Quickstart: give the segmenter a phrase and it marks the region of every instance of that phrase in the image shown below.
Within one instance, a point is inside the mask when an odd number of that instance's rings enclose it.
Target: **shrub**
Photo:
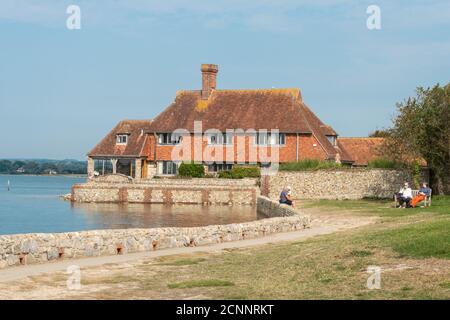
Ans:
[[[229,170],[219,172],[219,178],[233,179],[252,178],[256,178],[260,177],[260,168],[256,166],[236,166]]]
[[[341,168],[342,166],[341,164],[331,161],[312,159],[306,159],[301,161],[285,163],[281,163],[279,167],[279,170],[284,171],[305,171],[309,170],[330,169]]]
[[[205,176],[204,166],[201,164],[197,164],[193,162],[189,163],[183,163],[179,166],[178,171],[178,175],[181,177],[189,177],[200,178]]]
[[[402,167],[402,164],[398,162],[391,160],[383,158],[377,158],[368,162],[368,168],[372,168],[389,169],[397,169]]]

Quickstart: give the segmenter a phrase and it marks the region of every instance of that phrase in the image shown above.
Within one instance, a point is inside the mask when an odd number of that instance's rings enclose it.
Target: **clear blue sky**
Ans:
[[[178,89],[200,89],[200,63],[219,64],[218,88],[264,88],[299,87],[307,104],[342,136],[365,136],[372,130],[388,126],[395,109],[395,103],[414,94],[415,87],[448,82],[450,73],[450,3],[446,0],[415,1],[277,0],[192,0],[158,1],[130,0],[102,1],[0,0],[0,158],[82,158],[121,119],[142,119],[154,117],[172,102]],[[368,30],[366,26],[366,9],[371,3],[381,7],[382,30]],[[75,3],[81,7],[81,30],[67,30],[66,25],[66,7]]]

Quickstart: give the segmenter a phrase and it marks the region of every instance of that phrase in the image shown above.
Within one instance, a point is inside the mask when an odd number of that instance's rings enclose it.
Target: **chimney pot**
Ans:
[[[218,70],[218,65],[212,64],[202,64],[201,66],[202,78],[202,91],[201,93],[202,99],[208,99],[210,95],[212,90],[216,89],[216,81]]]

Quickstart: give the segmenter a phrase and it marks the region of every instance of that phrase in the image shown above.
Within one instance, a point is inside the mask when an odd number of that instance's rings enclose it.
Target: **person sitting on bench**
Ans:
[[[423,182],[418,194],[418,195],[414,197],[411,201],[411,205],[414,209],[417,205],[417,204],[421,202],[431,195],[431,189],[428,187],[426,182]]]
[[[412,190],[407,182],[405,182],[403,188],[402,187],[397,195],[397,198],[399,202],[399,208],[405,207],[409,208],[410,207],[410,203],[412,199]]]

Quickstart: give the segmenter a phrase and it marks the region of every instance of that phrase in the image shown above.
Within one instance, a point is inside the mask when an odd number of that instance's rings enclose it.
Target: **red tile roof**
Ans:
[[[202,131],[210,129],[216,129],[224,132],[228,129],[253,129],[257,130],[264,129],[277,129],[281,132],[288,133],[294,133],[313,134],[317,139],[327,154],[329,159],[334,159],[339,152],[341,161],[351,162],[351,158],[344,149],[332,145],[325,135],[338,135],[331,127],[324,124],[302,101],[300,90],[295,88],[287,89],[225,90],[213,90],[208,100],[201,100],[201,91],[178,91],[175,101],[164,111],[155,118],[149,131],[156,132],[171,132],[177,129],[185,129],[193,133],[194,121],[202,121]]]
[[[88,154],[88,156],[95,157],[109,157],[113,156],[120,157],[141,157],[146,156],[144,149],[145,146],[149,141],[147,133],[149,131],[152,120],[123,120],[117,124],[115,128],[104,137],[102,141],[93,148]],[[118,134],[128,134],[128,140],[126,145],[116,144],[116,138]]]
[[[311,133],[306,121],[299,107],[301,101],[299,89],[269,89],[267,90],[214,90],[208,100],[202,100],[200,91],[178,91],[175,101],[153,121],[151,129],[156,132],[170,132],[182,128],[193,132],[194,121],[202,121],[202,130],[217,129],[225,132],[226,129],[268,129],[278,129],[283,132],[302,133]]]
[[[371,138],[367,137],[359,138],[338,138],[338,146],[346,150],[351,157],[355,161],[353,165],[365,166],[372,160],[380,157],[380,148],[385,138]]]

